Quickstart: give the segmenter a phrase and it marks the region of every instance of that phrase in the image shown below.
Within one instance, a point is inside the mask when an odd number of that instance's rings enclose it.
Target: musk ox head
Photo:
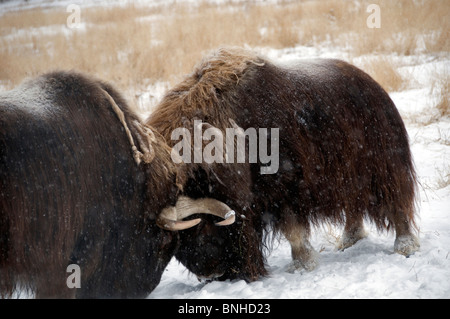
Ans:
[[[217,227],[217,218],[213,216],[207,216],[195,227],[186,230],[180,233],[180,245],[175,255],[178,260],[190,271],[196,275],[200,279],[216,279],[214,280],[240,279],[248,281],[253,281],[267,273],[261,273],[261,269],[264,269],[264,261],[260,259],[258,254],[252,254],[251,251],[258,251],[258,246],[261,240],[258,240],[259,234],[248,226],[250,221],[245,221],[240,218],[232,225],[225,227]],[[243,231],[247,233],[244,236]]]

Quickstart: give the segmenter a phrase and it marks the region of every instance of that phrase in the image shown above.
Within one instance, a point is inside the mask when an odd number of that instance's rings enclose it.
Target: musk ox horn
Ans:
[[[195,214],[199,214],[203,213],[218,216],[224,219],[224,220],[215,224],[218,226],[223,226],[230,225],[235,222],[235,212],[228,206],[222,202],[211,198],[203,198],[195,200],[185,196],[180,196],[175,207],[173,206],[163,209],[157,220],[157,225],[162,228],[168,230],[183,230],[197,225],[201,220],[200,218],[184,221],[182,219]]]

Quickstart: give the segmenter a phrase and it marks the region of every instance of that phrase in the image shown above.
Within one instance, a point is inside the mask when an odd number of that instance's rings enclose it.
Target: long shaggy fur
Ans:
[[[249,163],[221,164],[194,163],[184,166],[188,179],[185,185],[185,194],[191,197],[212,197],[224,202],[231,207],[239,207],[239,214],[246,218],[239,218],[234,225],[221,228],[216,227],[212,221],[205,220],[198,226],[179,235],[182,243],[176,257],[185,264],[188,269],[201,276],[224,274],[223,278],[240,278],[248,280],[254,280],[267,273],[264,264],[264,258],[260,251],[264,249],[261,217],[252,207],[252,179]],[[236,119],[234,96],[235,87],[253,66],[261,65],[262,60],[250,52],[242,50],[232,51],[222,50],[205,60],[183,81],[168,92],[146,123],[163,135],[169,145],[173,148],[175,141],[171,140],[172,131],[176,128],[185,127],[194,135],[194,120],[200,120],[224,131],[226,127],[230,127],[229,119]],[[233,241],[233,245],[224,245],[221,241]],[[212,254],[216,257],[209,259]],[[215,238],[220,238],[218,243]]]
[[[171,141],[171,132],[178,127],[187,127],[193,135],[193,119],[199,119],[216,127],[225,134],[225,129],[230,127],[230,118],[243,128],[280,128],[280,168],[276,174],[264,175],[259,174],[261,164],[188,164],[189,177],[185,191],[189,195],[218,197],[246,216],[240,219],[232,232],[211,231],[208,227],[195,229],[196,233],[182,235],[180,251],[187,252],[176,256],[193,272],[201,274],[215,272],[208,268],[207,262],[199,267],[199,260],[221,260],[222,269],[234,269],[220,278],[241,278],[252,280],[267,273],[264,266],[262,234],[265,227],[270,224],[275,231],[284,231],[298,224],[309,233],[310,225],[326,222],[341,224],[347,219],[369,218],[380,230],[387,230],[400,220],[408,226],[414,226],[414,201],[416,180],[406,130],[397,109],[388,95],[373,79],[357,68],[339,60],[309,60],[286,66],[276,65],[245,50],[234,48],[226,48],[217,51],[203,60],[182,82],[169,91],[147,121],[162,134],[171,146],[178,141]],[[196,243],[217,243],[216,247],[204,248]],[[231,257],[224,257],[224,251],[236,254]]]
[[[154,219],[163,207],[174,204],[179,190],[175,185],[179,170],[171,160],[168,147],[160,136],[152,145],[156,156],[150,164],[137,165],[133,158],[130,142],[104,91],[108,93],[124,113],[128,125],[135,140],[139,137],[133,122],[138,120],[119,93],[108,84],[73,72],[53,72],[29,81],[11,91],[0,94],[0,295],[8,297],[17,289],[27,289],[35,293],[37,297],[145,297],[159,283],[162,272],[175,252],[177,235],[157,228]],[[65,283],[69,275],[66,271],[68,264],[79,264],[81,271],[81,289],[69,289]]]

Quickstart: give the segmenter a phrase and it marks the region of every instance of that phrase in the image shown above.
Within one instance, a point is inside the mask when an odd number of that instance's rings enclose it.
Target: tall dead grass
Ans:
[[[447,73],[446,75],[441,75],[441,78],[438,78],[433,85],[433,90],[437,90],[437,94],[438,100],[435,106],[439,113],[439,117],[450,117],[450,80]]]
[[[401,75],[396,66],[388,57],[384,56],[377,56],[369,58],[363,58],[361,68],[366,72],[382,86],[386,91],[391,92],[400,91],[398,90],[404,89],[407,84],[408,79]]]
[[[5,13],[0,17],[0,84],[8,88],[15,86],[26,77],[33,76],[54,69],[74,69],[87,72],[114,82],[123,90],[160,81],[176,81],[182,75],[190,71],[206,51],[225,45],[234,45],[255,47],[266,46],[281,48],[303,45],[315,46],[323,43],[348,49],[354,57],[374,52],[385,53],[411,54],[420,49],[430,52],[449,52],[450,9],[447,0],[421,1],[411,1],[365,0],[360,2],[335,0],[318,0],[313,1],[281,1],[277,4],[256,4],[249,2],[237,4],[218,5],[207,3],[190,6],[174,3],[153,8],[130,5],[126,6],[81,8],[82,29],[69,29],[66,25],[66,20],[69,15],[64,9],[31,10]],[[380,59],[367,63],[367,70],[389,90],[398,90],[405,82],[390,61]],[[377,3],[381,9],[381,29],[369,29],[366,24],[368,14],[366,10],[369,3]]]
[[[377,29],[372,29],[359,25],[353,25],[354,30],[359,30],[358,40],[353,43],[354,54],[358,55],[375,52],[385,53],[388,52],[393,52],[404,55],[409,55],[414,53],[418,50],[429,52],[450,51],[449,33],[450,25],[450,7],[447,1],[443,0],[421,1],[407,1],[371,0],[362,2],[362,8],[366,8],[369,3],[379,4],[381,16],[381,28]]]

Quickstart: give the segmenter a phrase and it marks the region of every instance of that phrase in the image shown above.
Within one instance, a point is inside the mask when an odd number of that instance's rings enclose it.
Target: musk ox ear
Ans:
[[[162,228],[168,230],[180,230],[192,227],[198,224],[202,220],[199,218],[193,220],[183,221],[184,218],[196,214],[209,214],[218,216],[224,219],[224,220],[215,224],[218,226],[224,226],[233,224],[235,221],[235,212],[228,206],[224,203],[215,199],[209,198],[194,199],[184,196],[180,196],[175,206],[176,207],[171,206],[163,209],[157,220],[157,225]]]

